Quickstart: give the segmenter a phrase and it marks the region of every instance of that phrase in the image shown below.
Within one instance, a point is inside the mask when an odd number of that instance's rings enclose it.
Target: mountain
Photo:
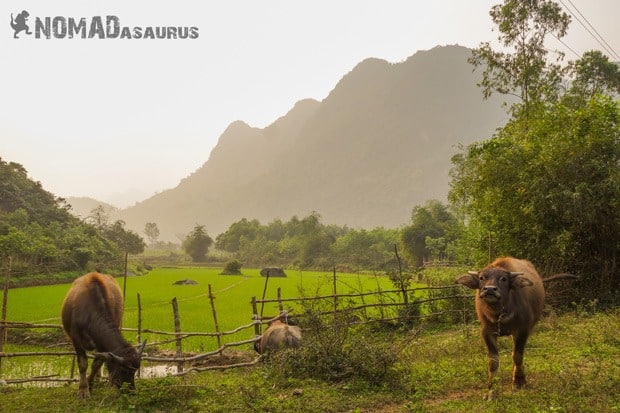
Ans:
[[[71,207],[71,213],[81,219],[83,219],[91,215],[92,211],[100,206],[104,208],[104,211],[110,215],[110,220],[114,221],[118,212],[118,208],[104,202],[88,197],[67,197],[66,201]]]
[[[130,228],[141,232],[146,222],[157,222],[162,239],[180,239],[197,224],[205,225],[209,233],[215,236],[243,217],[256,218],[265,223],[277,218],[286,220],[295,215],[302,217],[314,211],[321,215],[324,223],[369,228],[378,226],[396,227],[409,222],[412,208],[432,198],[445,199],[448,191],[450,159],[458,150],[458,146],[487,138],[508,119],[497,97],[484,101],[477,85],[479,76],[467,62],[471,50],[460,46],[444,46],[416,53],[400,64],[372,58],[362,61],[343,77],[323,101],[308,99],[297,102],[291,110],[264,129],[254,128],[241,121],[233,122],[221,135],[207,162],[173,189],[164,191],[119,213]]]

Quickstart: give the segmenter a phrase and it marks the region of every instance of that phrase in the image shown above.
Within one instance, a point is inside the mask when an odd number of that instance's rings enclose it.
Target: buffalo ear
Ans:
[[[524,277],[520,276],[517,276],[513,278],[512,283],[512,287],[515,288],[521,288],[530,286],[534,285],[532,281]]]
[[[479,282],[478,273],[473,271],[461,276],[461,277],[456,280],[456,284],[457,283],[472,289],[478,289],[479,287]]]

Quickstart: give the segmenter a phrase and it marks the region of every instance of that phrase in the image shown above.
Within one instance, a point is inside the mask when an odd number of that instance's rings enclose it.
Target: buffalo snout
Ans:
[[[501,293],[498,287],[493,285],[488,285],[490,286],[485,286],[480,289],[480,294],[479,292],[480,298],[481,298],[488,302],[495,302],[501,299]]]

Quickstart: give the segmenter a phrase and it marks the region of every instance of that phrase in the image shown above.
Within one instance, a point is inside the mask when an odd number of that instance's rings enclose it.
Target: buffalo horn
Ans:
[[[94,353],[95,358],[102,358],[108,361],[114,359],[117,363],[121,364],[124,362],[124,358],[115,354],[111,352],[98,352]]]
[[[517,276],[522,275],[525,273],[523,272],[510,272],[511,276]]]
[[[468,271],[468,274],[473,276],[477,276],[479,275],[479,271]]]
[[[144,349],[146,345],[146,340],[144,340],[138,348],[137,351],[138,355],[141,356]]]
[[[124,364],[124,357],[119,356],[111,352],[107,353],[109,354],[110,358],[114,359],[118,364]]]

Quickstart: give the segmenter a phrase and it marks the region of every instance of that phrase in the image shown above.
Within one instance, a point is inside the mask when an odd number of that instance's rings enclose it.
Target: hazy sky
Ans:
[[[304,98],[324,99],[342,77],[366,57],[377,57],[393,62],[402,61],[417,51],[449,43],[472,47],[497,38],[487,11],[500,0],[374,1],[351,0],[275,1],[260,0],[180,1],[85,1],[3,0],[0,6],[0,75],[0,158],[23,164],[31,177],[58,196],[88,196],[124,206],[174,186],[206,162],[221,133],[236,119],[257,127],[267,126]],[[198,27],[198,39],[111,39],[53,38],[34,38],[35,18],[86,18],[87,28],[94,17],[117,16],[121,27],[169,27]],[[562,0],[569,8],[573,3],[616,52],[620,53],[620,0]],[[575,19],[564,42],[577,53],[603,48]],[[21,34],[14,40],[9,18],[24,9],[31,13],[28,22],[32,35]],[[566,51],[568,60],[577,56],[556,41],[548,46]],[[129,190],[137,193],[130,200],[124,197]]]

